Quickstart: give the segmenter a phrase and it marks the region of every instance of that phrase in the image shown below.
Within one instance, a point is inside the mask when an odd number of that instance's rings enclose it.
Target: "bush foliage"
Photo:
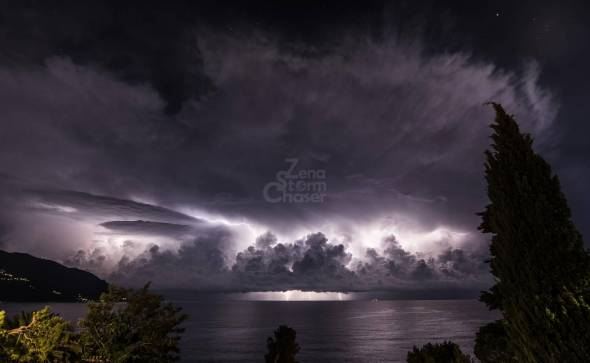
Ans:
[[[139,362],[171,362],[179,360],[178,346],[183,330],[180,325],[185,319],[179,308],[165,302],[161,296],[149,292],[147,286],[136,291],[111,287],[108,292],[103,294],[98,301],[89,303],[87,313],[79,324],[79,328],[76,332],[69,323],[50,311],[48,307],[30,314],[21,314],[11,320],[7,320],[4,312],[0,310],[0,361],[13,363],[20,362],[42,363],[49,362],[103,362],[116,363]]]
[[[300,347],[296,341],[296,331],[288,326],[282,325],[274,332],[274,337],[269,337],[267,340],[267,348],[268,352],[265,356],[265,361],[268,363],[298,363],[295,357],[300,350]]]
[[[473,361],[469,355],[462,353],[458,345],[452,342],[446,341],[445,342],[433,344],[429,343],[420,348],[414,347],[412,351],[407,353],[407,363],[472,363]]]

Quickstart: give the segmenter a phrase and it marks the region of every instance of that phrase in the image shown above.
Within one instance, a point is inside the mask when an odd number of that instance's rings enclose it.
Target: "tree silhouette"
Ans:
[[[296,331],[288,326],[282,325],[274,332],[274,338],[270,336],[267,340],[267,346],[268,352],[265,356],[265,361],[268,363],[298,363],[295,356],[300,350],[300,347],[296,341]]]
[[[590,258],[583,246],[583,242],[571,219],[571,214],[565,197],[561,191],[559,180],[552,172],[547,162],[532,150],[533,141],[530,135],[521,133],[515,120],[498,104],[492,103],[496,113],[495,122],[491,125],[493,146],[486,154],[485,172],[490,203],[481,214],[482,220],[480,231],[492,234],[490,267],[496,283],[492,289],[482,295],[481,299],[491,308],[498,308],[503,312],[504,320],[500,326],[484,326],[478,334],[480,343],[476,350],[483,361],[496,353],[486,342],[495,341],[503,342],[495,348],[501,350],[504,343],[519,362],[590,362],[590,307],[585,299],[590,285]]]
[[[458,345],[449,341],[444,341],[446,342],[433,344],[429,343],[419,349],[415,345],[412,351],[407,353],[407,363],[473,363],[472,358],[468,355],[462,353]]]
[[[179,308],[165,302],[161,296],[149,292],[149,283],[140,290],[132,290],[110,287],[109,292],[102,295],[99,301],[89,303],[87,315],[80,321],[81,334],[80,340],[83,351],[83,358],[89,361],[110,362],[170,362],[179,360],[178,354],[179,350],[178,345],[184,329],[179,327],[186,317]]]

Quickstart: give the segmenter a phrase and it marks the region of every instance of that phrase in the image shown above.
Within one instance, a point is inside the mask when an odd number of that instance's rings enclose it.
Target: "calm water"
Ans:
[[[279,324],[286,324],[296,329],[298,341],[302,348],[298,358],[302,362],[404,362],[407,352],[414,345],[421,345],[430,341],[452,340],[460,345],[464,351],[472,352],[475,332],[479,326],[498,317],[489,312],[482,303],[472,300],[400,300],[378,301],[252,301],[210,300],[206,301],[177,301],[189,315],[183,340],[182,349],[183,362],[263,362],[266,339]],[[76,320],[86,311],[83,304],[56,304],[51,304],[53,309],[67,319]],[[0,308],[12,314],[22,310],[38,309],[44,304],[0,304]]]

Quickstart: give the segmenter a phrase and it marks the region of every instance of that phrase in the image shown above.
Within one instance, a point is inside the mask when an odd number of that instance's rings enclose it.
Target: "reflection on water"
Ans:
[[[467,352],[472,352],[475,332],[479,326],[498,318],[496,314],[489,312],[483,304],[473,300],[429,300],[337,301],[241,301],[211,298],[193,301],[176,301],[189,315],[182,344],[182,362],[254,362],[263,360],[266,338],[282,323],[296,328],[298,341],[302,348],[298,357],[301,362],[404,362],[407,352],[414,346],[436,341],[451,340],[457,343]],[[54,309],[68,319],[74,321],[85,312],[84,304],[51,304]],[[0,309],[8,310],[9,314],[40,308],[44,304],[0,304]],[[306,295],[296,295],[292,298],[302,299]]]
[[[290,290],[286,291],[251,292],[240,294],[240,300],[265,301],[336,301],[353,300],[354,298],[353,294],[349,293],[335,292],[319,292],[311,291]]]

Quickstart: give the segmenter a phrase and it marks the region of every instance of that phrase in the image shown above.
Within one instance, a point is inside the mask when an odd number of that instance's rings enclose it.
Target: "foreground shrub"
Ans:
[[[449,341],[444,341],[446,342],[433,344],[429,343],[420,348],[414,347],[412,351],[407,353],[407,363],[472,363],[473,361],[469,355],[462,353],[458,345]]]
[[[161,296],[149,293],[149,284],[137,291],[111,287],[108,292],[102,295],[99,301],[88,303],[88,312],[79,324],[81,329],[80,340],[84,359],[97,362],[152,362],[165,363],[179,360],[179,350],[178,346],[183,329],[179,327],[186,317],[179,308],[165,302]]]
[[[298,363],[295,356],[300,350],[300,347],[296,341],[296,331],[288,326],[281,325],[274,333],[274,338],[270,336],[267,340],[267,346],[268,352],[265,356],[265,361],[268,363]]]
[[[474,351],[474,355],[479,359],[481,363],[512,363],[517,362],[515,355],[510,346],[505,326],[506,321],[502,320],[497,320],[480,328],[476,336]]]
[[[165,363],[179,360],[178,347],[183,329],[179,327],[186,317],[179,308],[165,302],[161,296],[149,293],[149,284],[138,290],[133,290],[110,287],[108,292],[103,294],[98,301],[89,303],[87,314],[79,323],[80,329],[79,333],[75,333],[70,324],[47,308],[30,313],[22,313],[11,320],[6,320],[4,311],[0,311],[0,362],[14,363],[18,362],[43,363],[91,362],[112,363],[125,363],[142,362]]]
[[[6,321],[4,312],[0,312],[0,358],[2,362],[79,362],[81,350],[77,340],[77,335],[73,333],[70,324],[54,313],[47,307],[31,314],[23,314],[17,317],[12,321]]]

